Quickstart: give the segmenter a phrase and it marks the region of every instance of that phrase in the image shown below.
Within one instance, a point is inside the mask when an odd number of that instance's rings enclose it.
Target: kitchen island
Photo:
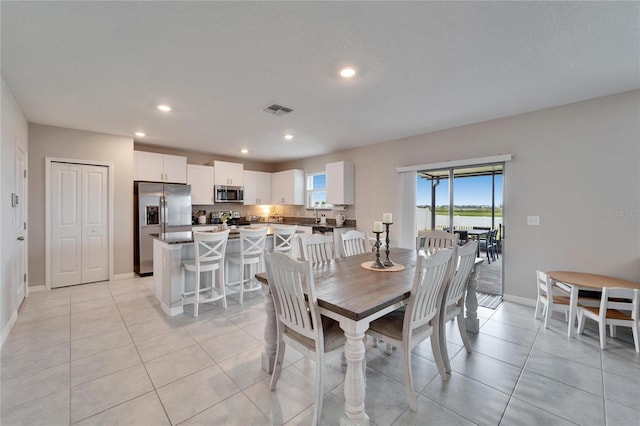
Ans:
[[[182,264],[183,260],[193,260],[195,256],[193,232],[176,232],[174,233],[157,234],[151,235],[153,242],[153,265],[154,289],[156,297],[160,302],[162,310],[169,316],[174,316],[183,313],[182,295],[186,288],[194,288],[194,273],[185,273],[183,279]],[[230,255],[238,255],[240,251],[239,229],[231,229],[226,249],[226,257]],[[229,282],[240,281],[240,268],[227,263],[225,267],[225,279]],[[264,250],[273,250],[273,228],[269,226]],[[203,279],[210,280],[208,275]],[[206,285],[210,284],[205,281]]]

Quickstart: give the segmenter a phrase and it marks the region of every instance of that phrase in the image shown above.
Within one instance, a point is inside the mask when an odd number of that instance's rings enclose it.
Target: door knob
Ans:
[[[22,236],[16,238],[18,239],[16,240],[20,241],[24,241],[25,238]]]

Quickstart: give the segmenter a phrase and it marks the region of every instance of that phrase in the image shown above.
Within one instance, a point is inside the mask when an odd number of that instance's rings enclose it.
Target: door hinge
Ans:
[[[24,177],[25,178],[27,178],[27,170],[25,170],[23,171]]]
[[[24,284],[25,283],[27,282],[27,274],[24,274],[23,277]]]
[[[27,225],[25,221],[23,224],[23,229],[26,230],[27,229]]]

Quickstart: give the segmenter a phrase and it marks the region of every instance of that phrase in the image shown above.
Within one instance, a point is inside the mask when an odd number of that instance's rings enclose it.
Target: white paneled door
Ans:
[[[51,200],[51,288],[105,280],[109,279],[108,226],[108,168],[103,166],[86,165],[58,162],[51,162]]]
[[[16,288],[17,306],[19,306],[25,296],[26,284],[27,263],[26,248],[26,182],[26,153],[19,148],[16,149],[16,181],[14,205],[15,209],[15,218],[14,222],[16,238]]]

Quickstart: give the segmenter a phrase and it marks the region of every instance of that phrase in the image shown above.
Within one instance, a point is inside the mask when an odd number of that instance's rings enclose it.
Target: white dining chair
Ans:
[[[404,309],[399,309],[371,322],[367,334],[385,341],[398,347],[402,347],[404,371],[404,377],[411,410],[417,413],[417,402],[414,389],[411,362],[412,349],[432,335],[431,343],[434,359],[443,380],[448,380],[443,360],[438,336],[433,336],[439,328],[440,310],[445,285],[448,278],[449,266],[454,250],[443,249],[428,258],[422,253],[418,253],[416,270],[410,296]]]
[[[586,318],[596,321],[599,325],[600,349],[606,349],[606,326],[610,325],[612,337],[615,337],[615,327],[619,326],[630,327],[632,331],[634,342],[636,352],[640,353],[640,290],[636,289],[620,288],[613,288],[603,287],[600,305],[596,307],[580,305],[578,307],[578,334],[584,334],[584,329]]]
[[[291,255],[294,245],[296,238],[297,229],[297,225],[283,227],[281,226],[273,226],[273,251],[285,253]]]
[[[432,253],[436,250],[446,248],[450,249],[453,247],[458,245],[459,235],[454,233],[450,233],[439,230],[429,230],[425,231],[419,231],[416,240],[416,250],[423,250],[428,253]]]
[[[566,284],[560,283],[553,283],[544,271],[536,270],[537,286],[537,299],[534,317],[537,319],[544,319],[544,327],[548,328],[551,316],[553,311],[557,311],[564,312],[565,316],[565,323],[568,319],[570,302],[570,295],[571,289]]]
[[[350,230],[340,235],[342,246],[342,253],[344,257],[353,256],[353,255],[362,254],[369,251],[367,248],[368,240],[366,234],[355,230]]]
[[[255,274],[264,271],[264,249],[268,227],[263,227],[259,228],[241,228],[239,232],[240,242],[240,255],[228,256],[229,262],[240,266],[240,281],[226,284],[239,292],[239,303],[243,305],[244,293],[247,292],[261,290],[262,286],[255,278]]]
[[[442,316],[441,327],[439,331],[440,347],[446,372],[450,375],[451,369],[446,342],[446,333],[444,325],[449,321],[456,317],[457,326],[465,348],[468,353],[471,353],[471,348],[466,328],[466,324],[464,316],[464,300],[470,275],[475,263],[478,241],[471,241],[457,249],[456,257],[450,262],[457,267],[445,290],[445,294],[441,308]]]
[[[182,295],[182,299],[183,305],[194,304],[193,316],[197,318],[200,304],[213,302],[219,300],[223,300],[223,307],[227,308],[225,285],[225,256],[229,230],[216,232],[193,232],[195,255],[194,260],[186,260],[182,262],[182,280],[185,282],[186,271],[195,272],[194,287],[193,291],[185,291]],[[201,285],[202,273],[211,272],[211,286],[204,288]],[[201,293],[209,292],[209,297],[202,297]],[[216,289],[216,281],[219,285],[219,289]]]
[[[313,352],[315,356],[315,363],[316,369],[315,380],[316,396],[312,424],[317,425],[321,416],[324,392],[323,383],[323,374],[325,366],[324,353],[343,348],[345,341],[344,334],[337,321],[320,315],[316,294],[311,262],[307,261],[299,261],[292,259],[284,254],[275,252],[266,254],[267,274],[269,286],[273,298],[277,319],[277,340],[276,359],[270,383],[270,391],[275,389],[283,367],[286,344],[290,344],[301,353]]]
[[[302,259],[311,261],[314,264],[318,264],[330,261],[334,259],[334,240],[332,236],[320,234],[312,234],[300,238],[302,253]]]

